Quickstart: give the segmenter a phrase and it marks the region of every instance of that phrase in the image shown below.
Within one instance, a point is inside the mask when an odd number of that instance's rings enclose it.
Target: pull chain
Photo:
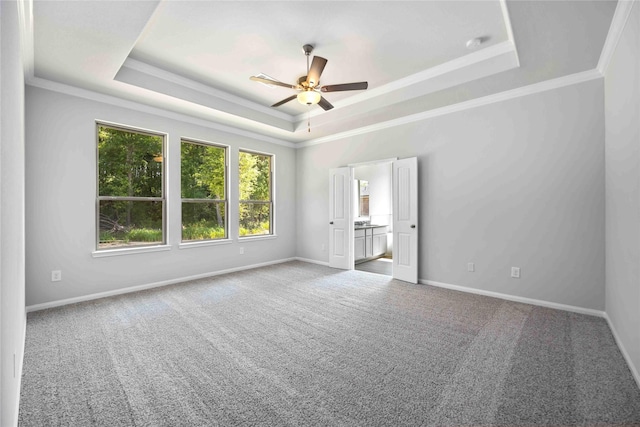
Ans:
[[[305,52],[307,65],[307,75],[306,77],[308,82],[308,76],[310,69],[310,62],[309,64],[310,57],[310,53],[313,48],[310,46],[306,45],[302,48]],[[312,105],[308,104],[308,124],[307,122],[308,127],[308,131],[310,134],[310,112],[311,106]],[[307,87],[306,82],[304,88],[307,89]],[[308,50],[306,49],[309,48]]]

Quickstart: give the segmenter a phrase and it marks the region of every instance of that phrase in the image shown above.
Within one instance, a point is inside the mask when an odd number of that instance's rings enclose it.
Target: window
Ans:
[[[250,152],[240,150],[239,155],[239,232],[240,237],[247,236],[268,235],[273,234],[273,184],[272,180],[273,160],[273,155]]]
[[[97,249],[107,249],[137,246],[165,244],[165,236],[164,148],[166,138],[162,135],[101,124],[97,124],[98,154],[97,181],[97,222],[98,226]]]
[[[182,242],[224,239],[228,237],[227,218],[227,151],[226,147],[204,143],[182,140],[181,145],[181,183],[182,205]]]

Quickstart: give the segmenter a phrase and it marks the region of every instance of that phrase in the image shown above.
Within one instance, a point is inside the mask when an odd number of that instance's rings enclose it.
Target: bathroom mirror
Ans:
[[[369,217],[369,185],[368,181],[364,180],[358,180],[358,202],[359,210],[358,208],[359,217]]]

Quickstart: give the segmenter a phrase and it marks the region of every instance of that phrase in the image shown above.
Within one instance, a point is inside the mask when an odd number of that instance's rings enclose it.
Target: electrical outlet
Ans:
[[[474,272],[475,270],[475,264],[470,262],[471,263],[468,263],[467,267],[467,271],[470,272]]]
[[[240,255],[244,254],[244,247],[240,247],[239,250],[239,254],[242,254]]]
[[[54,282],[61,281],[62,279],[60,270],[55,270],[51,272],[51,281]]]
[[[514,278],[520,278],[520,268],[518,267],[512,267],[511,270],[511,277]]]

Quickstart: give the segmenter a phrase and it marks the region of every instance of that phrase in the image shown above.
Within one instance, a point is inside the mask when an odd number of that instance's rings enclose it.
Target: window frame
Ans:
[[[95,218],[96,222],[94,256],[104,256],[154,251],[168,248],[169,231],[167,226],[168,222],[167,201],[167,147],[168,135],[167,133],[126,125],[119,124],[107,121],[95,120],[95,148],[96,152],[95,163],[96,168],[95,183]],[[111,196],[101,196],[99,183],[100,169],[99,131],[101,127],[104,127],[120,131],[136,133],[145,135],[162,138],[161,149],[162,162],[161,197]],[[133,246],[124,246],[104,248],[100,248],[100,201],[158,201],[162,203],[162,243],[154,242],[147,244],[140,244]]]
[[[237,184],[238,188],[238,202],[237,207],[238,221],[237,223],[238,227],[237,234],[238,240],[251,240],[268,239],[277,237],[276,230],[276,211],[275,206],[276,184],[275,174],[276,160],[275,154],[251,149],[239,148],[238,151],[238,171],[238,180]],[[240,174],[240,153],[245,153],[255,155],[270,157],[270,176],[269,201],[264,201],[244,200],[240,199],[240,185],[241,181]],[[269,224],[270,233],[268,234],[249,235],[243,236],[240,235],[240,203],[249,203],[270,204],[270,226]]]
[[[216,239],[187,240],[183,240],[182,231],[180,233],[180,247],[191,247],[207,245],[213,245],[223,243],[227,243],[231,241],[230,236],[229,213],[230,215],[230,175],[229,171],[230,155],[230,146],[228,145],[186,137],[180,137],[180,166],[182,166],[182,143],[188,143],[207,147],[222,148],[224,151],[224,183],[225,199],[202,199],[188,198],[186,199],[182,197],[182,170],[180,170],[180,222],[181,230],[183,225],[182,218],[182,208],[185,200],[198,203],[216,203],[225,202],[225,237]]]

